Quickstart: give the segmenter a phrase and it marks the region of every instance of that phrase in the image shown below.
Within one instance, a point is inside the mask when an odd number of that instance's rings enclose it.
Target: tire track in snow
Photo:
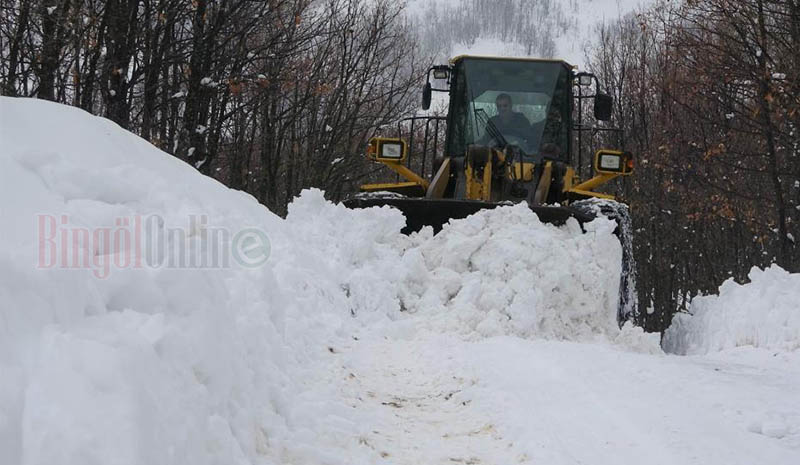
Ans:
[[[342,392],[357,409],[370,410],[376,420],[358,440],[360,446],[372,448],[388,464],[442,464],[457,465],[506,464],[527,463],[527,457],[501,435],[497,427],[480,409],[476,409],[470,396],[463,394],[476,384],[476,380],[462,360],[448,351],[432,352],[431,345],[417,341],[401,341],[386,339],[377,339],[354,344],[346,356],[348,360],[343,369],[348,372],[342,377],[349,379]],[[460,351],[459,347],[450,345],[449,350]]]

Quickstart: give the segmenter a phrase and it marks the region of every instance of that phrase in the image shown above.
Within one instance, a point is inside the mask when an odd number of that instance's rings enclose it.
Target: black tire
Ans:
[[[619,298],[617,313],[617,321],[621,328],[627,320],[638,324],[639,319],[638,298],[636,287],[636,271],[633,246],[633,228],[628,206],[618,202],[600,199],[587,199],[571,203],[570,207],[584,214],[593,216],[602,215],[616,222],[615,234],[619,239],[622,250],[622,266],[620,279]]]

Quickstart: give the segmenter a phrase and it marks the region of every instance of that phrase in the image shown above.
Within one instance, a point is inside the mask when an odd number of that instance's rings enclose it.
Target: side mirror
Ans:
[[[430,82],[426,82],[423,88],[422,97],[422,109],[427,111],[430,107],[432,94],[432,88]]]
[[[605,94],[598,93],[595,97],[594,108],[594,115],[597,120],[602,121],[608,121],[611,119],[613,110],[613,97]]]

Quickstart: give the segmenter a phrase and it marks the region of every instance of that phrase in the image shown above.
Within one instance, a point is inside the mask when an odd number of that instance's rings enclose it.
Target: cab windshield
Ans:
[[[569,140],[567,123],[570,119],[570,74],[568,68],[561,62],[518,61],[470,58],[463,58],[456,66],[451,89],[450,138],[447,145],[449,154],[457,155],[465,153],[467,145],[476,144],[494,146],[509,144],[517,145],[526,155],[535,156],[543,155],[549,158],[567,158],[569,151]]]

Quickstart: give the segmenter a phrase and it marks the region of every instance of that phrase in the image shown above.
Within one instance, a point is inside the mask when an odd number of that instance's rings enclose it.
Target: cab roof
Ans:
[[[491,56],[469,55],[458,55],[449,60],[451,64],[455,64],[464,59],[491,60],[525,62],[538,62],[561,63],[569,69],[575,69],[576,67],[561,59],[538,58],[526,57],[509,57]]]

